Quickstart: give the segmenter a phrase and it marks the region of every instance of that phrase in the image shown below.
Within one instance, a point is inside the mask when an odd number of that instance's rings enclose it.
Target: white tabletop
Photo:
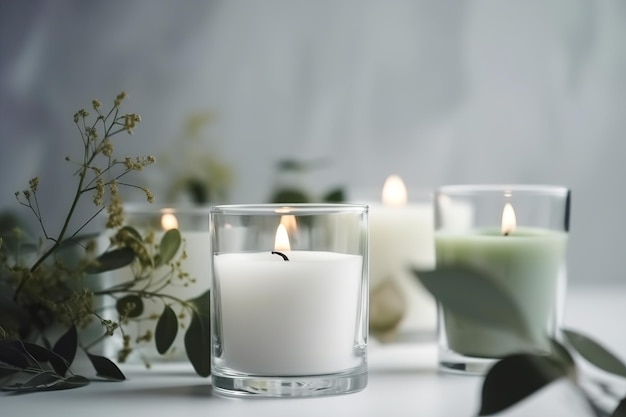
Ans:
[[[328,397],[293,399],[238,399],[221,397],[213,393],[208,379],[197,377],[188,364],[155,364],[150,371],[138,365],[126,365],[121,368],[129,379],[123,382],[94,382],[83,388],[64,391],[34,393],[20,395],[0,394],[0,416],[33,416],[38,415],[71,417],[76,416],[154,416],[273,416],[413,416],[476,416],[480,399],[481,378],[438,373],[436,366],[437,353],[434,342],[401,342],[382,344],[372,341],[369,351],[369,382],[366,389],[358,393]],[[626,359],[626,333],[619,327],[621,317],[626,317],[626,285],[617,287],[575,287],[568,290],[565,319],[566,325],[592,336]],[[532,398],[509,410],[506,415],[520,416],[531,415],[590,415],[580,398],[567,382],[558,382],[551,385]]]

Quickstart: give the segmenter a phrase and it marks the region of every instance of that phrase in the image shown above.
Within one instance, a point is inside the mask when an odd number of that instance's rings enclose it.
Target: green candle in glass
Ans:
[[[483,373],[495,359],[524,350],[548,351],[549,347],[548,337],[553,337],[558,324],[565,273],[565,259],[568,237],[566,224],[569,216],[569,191],[561,187],[531,186],[450,186],[441,188],[436,203],[438,214],[435,236],[436,268],[451,268],[470,271],[483,279],[490,280],[506,293],[519,310],[528,328],[528,335],[521,339],[516,333],[493,328],[440,308],[440,364],[443,369],[458,372]],[[462,230],[446,227],[445,211],[451,204],[467,204],[471,206],[475,217],[473,227]],[[525,223],[519,226],[516,217],[517,202]],[[495,227],[495,217],[501,225]],[[501,216],[494,215],[499,210]],[[483,303],[489,300],[476,300]]]

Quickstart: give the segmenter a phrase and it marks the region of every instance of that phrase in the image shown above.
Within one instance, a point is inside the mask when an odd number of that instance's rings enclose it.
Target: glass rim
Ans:
[[[509,192],[513,194],[518,193],[523,193],[539,195],[547,195],[559,197],[565,197],[571,192],[568,187],[561,185],[539,184],[455,184],[453,185],[446,185],[440,186],[435,189],[435,194],[445,194],[468,195],[475,193],[505,193]]]
[[[176,214],[192,214],[204,215],[208,214],[211,206],[209,205],[194,205],[166,204],[143,202],[129,202],[123,203],[122,207],[125,214],[135,215],[136,214],[165,214],[169,213]]]
[[[327,214],[350,213],[368,213],[368,204],[344,203],[296,203],[292,204],[276,203],[263,203],[261,204],[237,204],[215,205],[210,208],[210,214],[247,215],[286,215],[284,214],[299,215]]]

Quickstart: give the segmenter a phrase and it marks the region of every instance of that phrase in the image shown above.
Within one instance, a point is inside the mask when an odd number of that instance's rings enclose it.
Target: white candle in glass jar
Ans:
[[[217,363],[231,370],[260,375],[316,375],[337,372],[359,366],[362,361],[355,345],[362,283],[362,256],[322,251],[300,251],[282,250],[288,261],[280,255],[269,252],[219,254],[214,256],[214,270],[219,300],[219,330],[221,334],[222,354]]]

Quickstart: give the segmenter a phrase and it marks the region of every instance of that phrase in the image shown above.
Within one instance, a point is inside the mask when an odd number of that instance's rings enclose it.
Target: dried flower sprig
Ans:
[[[74,122],[80,133],[84,149],[82,161],[75,161],[69,156],[65,159],[78,165],[76,174],[79,178],[71,205],[61,229],[55,237],[49,234],[43,221],[41,209],[37,196],[39,177],[33,178],[29,183],[29,189],[16,192],[15,196],[20,204],[30,209],[40,224],[45,239],[53,243],[30,267],[31,274],[25,274],[21,279],[12,298],[16,301],[26,282],[42,263],[60,247],[65,240],[75,238],[105,207],[110,216],[106,227],[118,227],[123,221],[121,206],[122,201],[119,195],[119,185],[142,190],[150,203],[155,198],[147,188],[119,181],[132,171],[138,171],[155,162],[155,158],[151,155],[133,158],[127,157],[123,162],[112,157],[114,148],[111,138],[115,135],[125,131],[130,134],[141,119],[139,115],[133,113],[120,115],[120,107],[127,94],[122,91],[116,98],[112,107],[106,115],[101,110],[102,103],[95,98],[92,103],[93,108],[97,114],[96,120],[90,121],[90,113],[83,108],[74,113]],[[97,209],[86,222],[71,232],[68,229],[81,197],[93,192],[92,200]],[[104,159],[104,167],[98,165]]]
[[[113,136],[123,132],[131,134],[142,118],[135,113],[121,114],[120,107],[127,95],[123,92],[116,97],[110,110],[103,113],[100,100],[91,101],[95,119],[85,108],[76,112],[73,117],[83,144],[82,160],[65,159],[78,167],[75,173],[77,183],[70,207],[58,233],[52,234],[45,224],[41,205],[37,197],[40,181],[38,177],[32,179],[27,189],[15,193],[18,202],[32,212],[40,225],[43,236],[36,245],[29,243],[21,229],[16,228],[4,235],[9,240],[0,240],[0,390],[24,392],[73,388],[89,384],[88,379],[72,374],[69,368],[79,347],[84,351],[99,376],[115,380],[126,379],[118,367],[108,358],[92,354],[89,349],[117,332],[122,334],[124,345],[117,359],[122,363],[137,343],[154,341],[160,354],[166,352],[172,344],[179,326],[186,326],[185,345],[189,359],[199,375],[208,376],[211,358],[207,356],[209,336],[208,291],[191,300],[181,300],[162,291],[170,285],[189,285],[195,280],[182,270],[181,262],[186,256],[183,240],[178,229],[170,230],[158,243],[150,233],[145,236],[124,223],[123,201],[120,192],[120,186],[140,190],[151,203],[154,197],[149,188],[122,181],[124,177],[156,162],[153,156],[114,158]],[[163,313],[152,318],[157,321],[155,332],[148,331],[132,340],[125,332],[125,326],[140,319],[144,299],[160,299],[164,306]],[[107,214],[106,227],[114,231],[109,249],[98,257],[95,242],[80,235],[84,228],[105,209]],[[132,268],[132,276],[127,281],[111,287],[95,290],[83,282],[87,276],[123,267]],[[104,317],[93,305],[98,296],[116,299],[117,321]],[[102,335],[88,343],[79,338],[78,329],[87,326],[94,318],[102,327]],[[78,204],[90,196],[94,206],[86,221],[74,225]],[[55,343],[49,342],[46,331],[53,324],[59,324],[68,329]],[[178,305],[178,316],[171,307]],[[73,252],[82,248],[81,256]],[[190,323],[180,323],[188,317]]]

